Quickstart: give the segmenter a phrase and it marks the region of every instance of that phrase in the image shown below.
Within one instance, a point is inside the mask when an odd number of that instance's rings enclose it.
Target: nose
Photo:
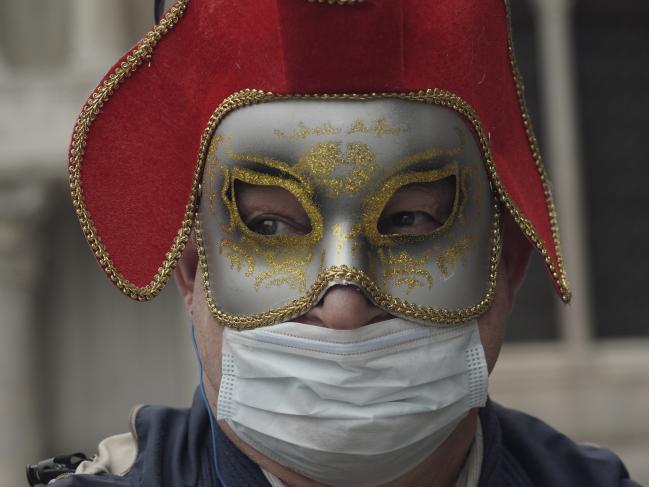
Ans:
[[[308,312],[297,320],[304,323],[335,329],[348,330],[355,329],[376,322],[391,319],[391,315],[372,304],[362,291],[358,287],[351,285],[335,285],[328,289],[318,304]]]

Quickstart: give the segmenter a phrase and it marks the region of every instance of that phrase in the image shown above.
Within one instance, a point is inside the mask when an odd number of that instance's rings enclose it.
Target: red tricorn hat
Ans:
[[[68,158],[72,198],[85,235],[102,268],[122,291],[138,301],[152,298],[163,288],[192,231],[207,138],[206,127],[215,110],[230,94],[249,88],[277,94],[406,93],[430,90],[447,93],[460,103],[450,105],[481,128],[480,141],[494,162],[488,169],[495,192],[544,260],[559,294],[566,303],[571,298],[560,253],[556,218],[549,185],[529,119],[512,45],[508,0],[447,0],[438,2],[415,0],[334,0],[314,2],[307,0],[177,0],[155,27],[112,67],[86,102],[75,126]]]

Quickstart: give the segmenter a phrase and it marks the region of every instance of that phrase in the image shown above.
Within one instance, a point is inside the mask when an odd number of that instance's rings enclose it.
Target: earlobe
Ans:
[[[198,256],[194,240],[190,238],[175,268],[174,274],[176,285],[185,305],[186,310],[191,317],[193,314],[193,301],[195,280],[197,274]]]
[[[524,235],[510,214],[505,212],[503,216],[503,242],[502,255],[509,291],[511,294],[510,298],[513,299],[523,281],[527,268],[532,249],[532,245]]]

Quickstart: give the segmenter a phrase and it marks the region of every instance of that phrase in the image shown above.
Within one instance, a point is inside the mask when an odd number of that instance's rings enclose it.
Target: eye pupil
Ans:
[[[277,220],[266,219],[261,221],[257,223],[256,227],[254,230],[258,233],[265,235],[273,235],[277,233],[278,228],[278,224]]]
[[[395,215],[394,217],[393,224],[400,226],[412,226],[415,222],[415,216],[414,212],[403,212]]]

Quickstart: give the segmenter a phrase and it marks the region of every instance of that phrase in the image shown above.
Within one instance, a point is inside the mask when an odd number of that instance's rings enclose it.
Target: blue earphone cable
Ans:
[[[217,448],[217,437],[215,421],[205,391],[203,376],[203,368],[199,353],[195,335],[195,329],[193,321],[191,322],[192,330],[192,342],[194,347],[199,375],[199,381],[201,394],[209,419],[211,434],[211,440],[213,455],[213,462],[216,475],[222,487],[228,487],[223,478],[219,466]]]

